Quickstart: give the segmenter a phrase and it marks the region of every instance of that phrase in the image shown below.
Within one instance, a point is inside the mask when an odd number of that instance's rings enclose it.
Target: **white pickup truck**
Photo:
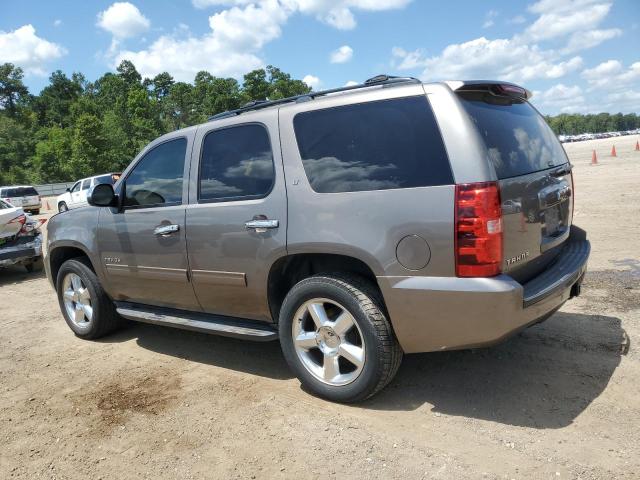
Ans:
[[[109,184],[113,185],[120,177],[120,173],[110,173],[108,174],[100,175],[79,180],[70,188],[64,193],[57,197],[56,205],[59,212],[64,212],[71,209],[83,207],[88,205],[87,200],[87,194],[90,188],[98,184]]]

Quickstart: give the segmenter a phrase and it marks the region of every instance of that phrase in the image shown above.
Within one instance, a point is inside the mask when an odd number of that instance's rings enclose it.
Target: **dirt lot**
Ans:
[[[577,189],[576,222],[588,231],[594,249],[583,293],[547,321],[494,348],[407,356],[394,382],[376,398],[356,406],[336,405],[314,398],[302,390],[285,365],[277,343],[257,344],[138,324],[97,343],[75,339],[63,321],[53,292],[42,274],[29,275],[18,269],[0,272],[0,478],[178,478],[492,478],[638,478],[640,474],[640,357],[635,346],[640,340],[640,152],[632,151],[638,136],[615,139],[619,158],[610,158],[611,139],[565,145],[574,164]],[[600,166],[590,166],[592,148],[598,151]]]

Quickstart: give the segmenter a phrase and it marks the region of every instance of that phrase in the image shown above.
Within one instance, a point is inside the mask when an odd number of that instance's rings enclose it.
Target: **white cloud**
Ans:
[[[484,28],[488,28],[492,27],[495,23],[494,19],[498,16],[498,12],[495,10],[489,10],[485,15],[485,20],[482,26]]]
[[[562,53],[570,53],[595,47],[596,46],[605,41],[620,36],[623,31],[617,28],[611,28],[613,29],[591,30],[578,31],[572,34],[566,47],[562,51]]]
[[[535,22],[526,29],[525,35],[534,41],[547,40],[558,37],[567,35],[574,32],[588,30],[596,27],[607,15],[611,7],[611,3],[602,3],[590,5],[586,2],[581,8],[568,8],[566,4],[562,1],[556,2],[555,6],[547,5],[546,0],[543,0],[537,4],[545,4],[540,16]],[[580,0],[574,3],[581,3]]]
[[[128,2],[115,2],[104,11],[100,12],[97,19],[97,26],[109,32],[117,39],[122,39],[138,35],[148,30],[150,26],[150,22],[140,11],[136,6]]]
[[[347,45],[343,45],[331,53],[330,58],[331,63],[345,63],[351,60],[353,53],[353,49]]]
[[[392,47],[392,54],[393,58],[392,63],[392,67],[402,70],[412,70],[418,68],[424,68],[426,64],[426,60],[424,56],[423,51],[419,49],[411,52],[405,50],[399,47]]]
[[[8,32],[0,31],[0,63],[9,62],[14,64],[24,69],[25,73],[30,74],[43,76],[47,73],[45,69],[48,62],[59,58],[66,54],[67,50],[63,47],[55,43],[46,40],[36,35],[36,30],[31,24],[27,24],[13,31]]]
[[[617,60],[609,60],[600,64],[595,67],[589,69],[585,69],[582,73],[582,77],[586,79],[593,88],[606,87],[609,92],[628,87],[633,87],[636,83],[640,83],[640,62],[635,62],[625,71],[621,62]]]
[[[517,15],[509,19],[507,23],[515,25],[519,25],[525,23],[526,23],[526,18],[522,15]]]
[[[358,85],[359,85],[359,82],[353,81],[354,80],[350,80],[346,82],[344,86],[347,87]]]
[[[623,68],[621,63],[617,60],[608,60],[610,61],[603,62],[595,67],[589,69],[585,69],[581,74],[590,84],[598,86],[604,86],[617,74],[621,72]]]
[[[437,55],[427,56],[419,49],[409,51],[396,46],[392,51],[391,67],[401,70],[423,69],[421,77],[426,80],[483,78],[508,80],[520,83],[540,79],[558,79],[584,67],[583,57],[571,54],[580,50],[591,48],[606,40],[620,35],[621,31],[615,28],[605,29],[597,28],[610,11],[611,3],[605,0],[541,0],[529,6],[528,10],[537,16],[522,31],[509,38],[488,38],[484,36],[447,46]],[[526,18],[521,14],[507,21],[512,24],[526,23]],[[565,48],[560,49],[547,47],[545,42],[564,42]],[[493,21],[498,15],[497,11],[490,10],[485,17],[486,22]]]
[[[322,83],[318,77],[308,74],[301,80],[314,90],[318,90],[317,89],[321,84]]]
[[[411,60],[412,65],[422,65],[426,68],[421,76],[425,79],[453,79],[490,78],[522,82],[538,78],[556,79],[580,68],[583,63],[582,58],[578,56],[564,61],[556,61],[554,52],[541,50],[538,46],[521,43],[516,39],[503,39],[489,40],[484,37],[459,44],[448,45],[439,56],[428,58],[418,58],[414,56]]]
[[[122,51],[115,56],[114,66],[127,59],[132,61],[143,76],[152,77],[164,71],[170,72],[178,81],[191,81],[197,71],[206,70],[215,75],[238,77],[253,69],[262,67],[263,63],[257,54],[265,44],[281,35],[281,26],[286,20],[286,14],[280,9],[277,0],[263,2],[258,6],[250,4],[243,8],[235,7],[217,13],[209,17],[210,32],[199,38],[182,29],[172,35],[162,36],[153,42],[147,49],[139,51]]]
[[[196,36],[183,29],[156,39],[145,49],[137,51],[116,51],[120,45],[115,38],[110,51],[113,67],[124,59],[132,60],[143,76],[153,76],[166,70],[179,80],[189,82],[198,71],[207,70],[215,75],[237,77],[251,70],[264,65],[261,55],[264,45],[281,36],[282,27],[292,15],[297,13],[314,15],[321,20],[339,28],[354,26],[345,24],[345,18],[353,18],[352,11],[375,11],[401,8],[412,0],[342,0],[338,2],[326,0],[192,0],[196,7],[203,8],[211,6],[227,7],[209,17],[210,31],[203,35]]]
[[[58,19],[55,19],[53,23],[54,27],[58,27],[63,24],[62,20]]]
[[[338,29],[347,30],[355,28],[356,24],[354,11],[381,11],[402,8],[413,0],[279,0],[282,9],[292,12],[296,11],[305,14],[315,15],[320,20]],[[192,0],[193,5],[197,8],[205,8],[213,6],[245,6],[255,2],[255,0]]]

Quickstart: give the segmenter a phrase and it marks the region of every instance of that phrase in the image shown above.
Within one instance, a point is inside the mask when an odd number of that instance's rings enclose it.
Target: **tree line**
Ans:
[[[252,71],[244,75],[242,83],[232,78],[216,77],[205,71],[197,73],[192,83],[178,82],[168,73],[162,73],[151,79],[143,78],[130,61],[123,61],[114,72],[106,73],[92,83],[80,73],[74,73],[69,77],[59,70],[51,74],[48,85],[37,95],[32,95],[24,84],[22,69],[9,63],[0,65],[0,185],[28,183],[33,184],[70,181],[97,174],[122,170],[149,141],[166,132],[204,122],[211,115],[240,107],[252,100],[277,99],[310,92],[310,88],[303,82],[273,66]],[[572,134],[634,129],[640,127],[640,117],[635,114],[615,114],[602,113],[595,115],[564,114],[545,118],[557,134]]]
[[[51,74],[48,85],[37,95],[31,95],[23,82],[23,70],[9,63],[0,65],[0,185],[49,183],[67,181],[107,172],[122,171],[147,143],[164,133],[206,121],[211,115],[240,107],[252,100],[277,99],[310,92],[310,88],[303,82],[273,66],[252,71],[244,75],[242,84],[233,78],[218,78],[203,70],[196,74],[193,83],[177,82],[166,71],[150,79],[142,77],[130,61],[123,61],[114,73],[107,73],[91,83],[80,73],[73,73],[70,78],[59,70]]]
[[[640,128],[640,116],[634,113],[628,114],[616,113],[618,114],[601,113],[596,114],[562,114],[555,116],[545,116],[546,120],[555,133],[559,135],[573,135],[585,133],[597,133],[633,130]]]

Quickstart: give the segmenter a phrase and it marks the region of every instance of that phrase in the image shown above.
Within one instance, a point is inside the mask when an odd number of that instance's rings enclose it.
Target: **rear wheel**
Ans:
[[[60,202],[58,206],[58,210],[59,212],[63,212],[68,211],[68,207],[66,203],[64,202]]]
[[[310,277],[296,284],[286,296],[280,313],[279,330],[282,349],[286,360],[303,385],[314,393],[329,400],[341,402],[357,402],[372,396],[386,386],[396,373],[402,358],[402,351],[395,337],[375,289],[370,285],[357,277],[338,275]]]
[[[90,267],[89,260],[81,257],[68,260],[61,266],[57,277],[56,288],[61,310],[68,325],[77,336],[84,339],[96,339],[108,334],[115,330],[121,325],[122,321],[117,313],[111,300],[103,290],[96,275]]]

